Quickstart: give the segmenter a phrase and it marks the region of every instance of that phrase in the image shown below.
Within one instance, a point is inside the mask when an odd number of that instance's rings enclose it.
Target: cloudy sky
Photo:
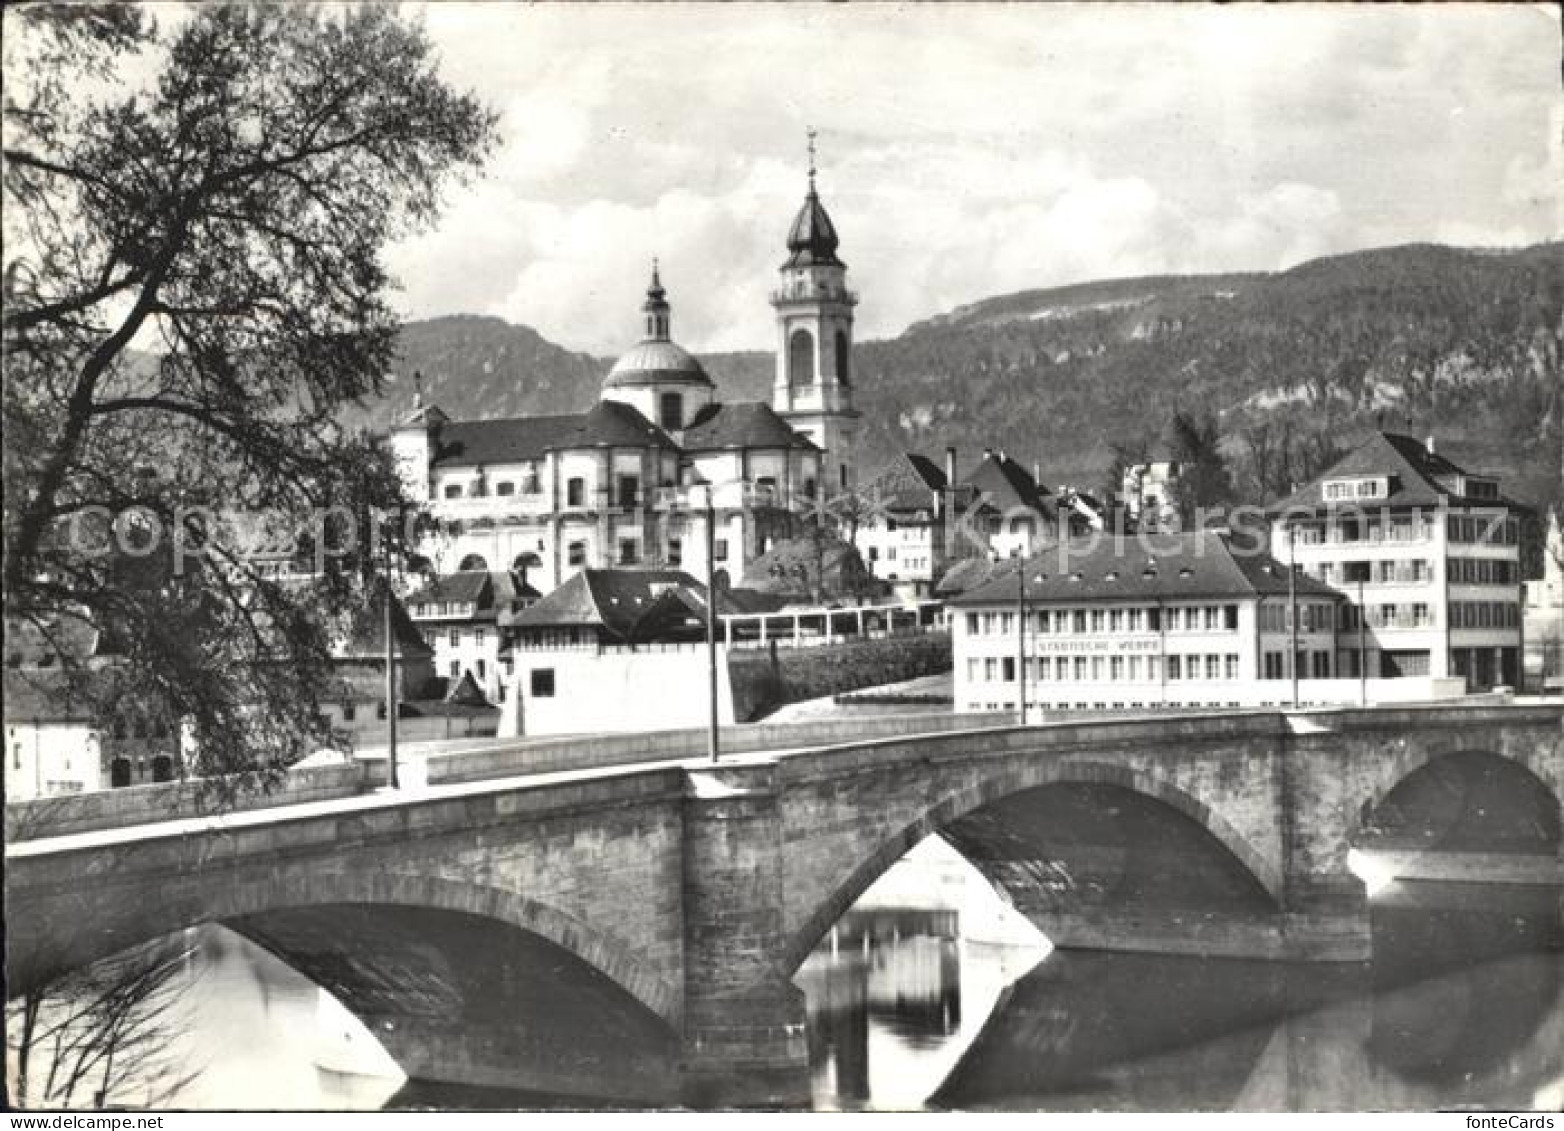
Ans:
[[[528,324],[564,345],[612,355],[635,338],[648,261],[660,255],[674,308],[674,335],[692,349],[769,348],[772,325],[766,297],[805,183],[805,129],[819,130],[821,194],[838,226],[851,283],[861,294],[859,337],[894,336],[910,322],[982,297],[1032,287],[1132,274],[1282,268],[1321,254],[1416,241],[1508,246],[1564,237],[1564,111],[1559,78],[1560,24],[1556,9],[1515,5],[1217,7],[1213,5],[517,5],[434,3],[420,9],[452,82],[475,90],[500,112],[503,144],[482,181],[453,195],[440,226],[394,249],[407,314],[485,313]]]

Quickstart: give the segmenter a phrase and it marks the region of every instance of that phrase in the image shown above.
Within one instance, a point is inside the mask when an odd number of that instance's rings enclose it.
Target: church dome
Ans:
[[[615,362],[604,383],[604,389],[619,389],[655,385],[688,385],[714,389],[713,382],[696,359],[670,338],[670,309],[655,260],[652,277],[643,308],[646,336]]]
[[[637,385],[679,383],[712,386],[712,381],[698,361],[684,349],[672,341],[651,339],[642,341],[623,354],[614,364],[605,383],[610,389]]]

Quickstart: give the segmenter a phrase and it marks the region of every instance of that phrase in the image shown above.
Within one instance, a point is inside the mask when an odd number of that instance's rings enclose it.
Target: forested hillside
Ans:
[[[1421,244],[1314,260],[1282,273],[1115,280],[996,297],[917,323],[895,339],[858,344],[858,404],[864,413],[864,457],[872,468],[905,448],[934,452],[951,443],[963,451],[963,467],[985,446],[1005,449],[1027,464],[1042,463],[1046,481],[1098,486],[1116,453],[1153,445],[1176,410],[1215,418],[1240,493],[1273,496],[1376,424],[1440,436],[1441,450],[1459,462],[1505,475],[1508,493],[1537,505],[1560,502],[1564,438],[1561,363],[1564,353],[1564,243],[1484,253]],[[404,367],[392,403],[408,403],[407,373],[423,371],[428,395],[455,417],[564,411],[589,405],[610,362],[556,347],[530,330],[494,319],[462,317],[411,323],[403,333]],[[729,399],[769,397],[772,355],[759,351],[703,358]]]

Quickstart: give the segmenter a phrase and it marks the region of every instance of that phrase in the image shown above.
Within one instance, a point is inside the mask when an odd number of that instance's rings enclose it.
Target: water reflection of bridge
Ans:
[[[950,910],[878,909],[846,914],[815,953],[805,960],[794,980],[806,994],[811,1069],[817,1074],[826,1073],[836,1097],[850,1103],[867,1101],[870,1097],[870,1026],[879,1025],[915,1047],[931,1045],[951,1036],[961,1024],[961,961],[957,938],[958,913]]]
[[[1560,889],[1508,887],[1498,901],[1489,888],[1474,905],[1459,885],[1429,885],[1399,894],[1374,910],[1375,960],[1369,968],[1151,955],[1057,952],[1018,982],[931,1100],[935,1106],[966,1109],[1265,1110],[1417,1109],[1474,1105],[1513,1110],[1532,1108],[1537,1092],[1564,1073],[1564,940],[1556,915]]]

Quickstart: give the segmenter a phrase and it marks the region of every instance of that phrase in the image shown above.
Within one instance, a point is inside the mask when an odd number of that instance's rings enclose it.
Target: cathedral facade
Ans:
[[[422,400],[391,432],[391,444],[408,492],[437,522],[422,550],[439,572],[520,570],[537,589],[547,593],[585,568],[680,568],[701,577],[707,566],[707,521],[710,513],[713,569],[736,584],[749,563],[792,530],[797,516],[853,486],[856,420],[851,379],[855,296],[847,289],[834,226],[819,198],[811,167],[807,196],[787,235],[787,256],[771,298],[779,338],[772,402],[726,402],[701,363],[672,339],[672,307],[655,263],[642,310],[642,338],[615,362],[603,382],[596,405],[578,414],[456,421]]]

